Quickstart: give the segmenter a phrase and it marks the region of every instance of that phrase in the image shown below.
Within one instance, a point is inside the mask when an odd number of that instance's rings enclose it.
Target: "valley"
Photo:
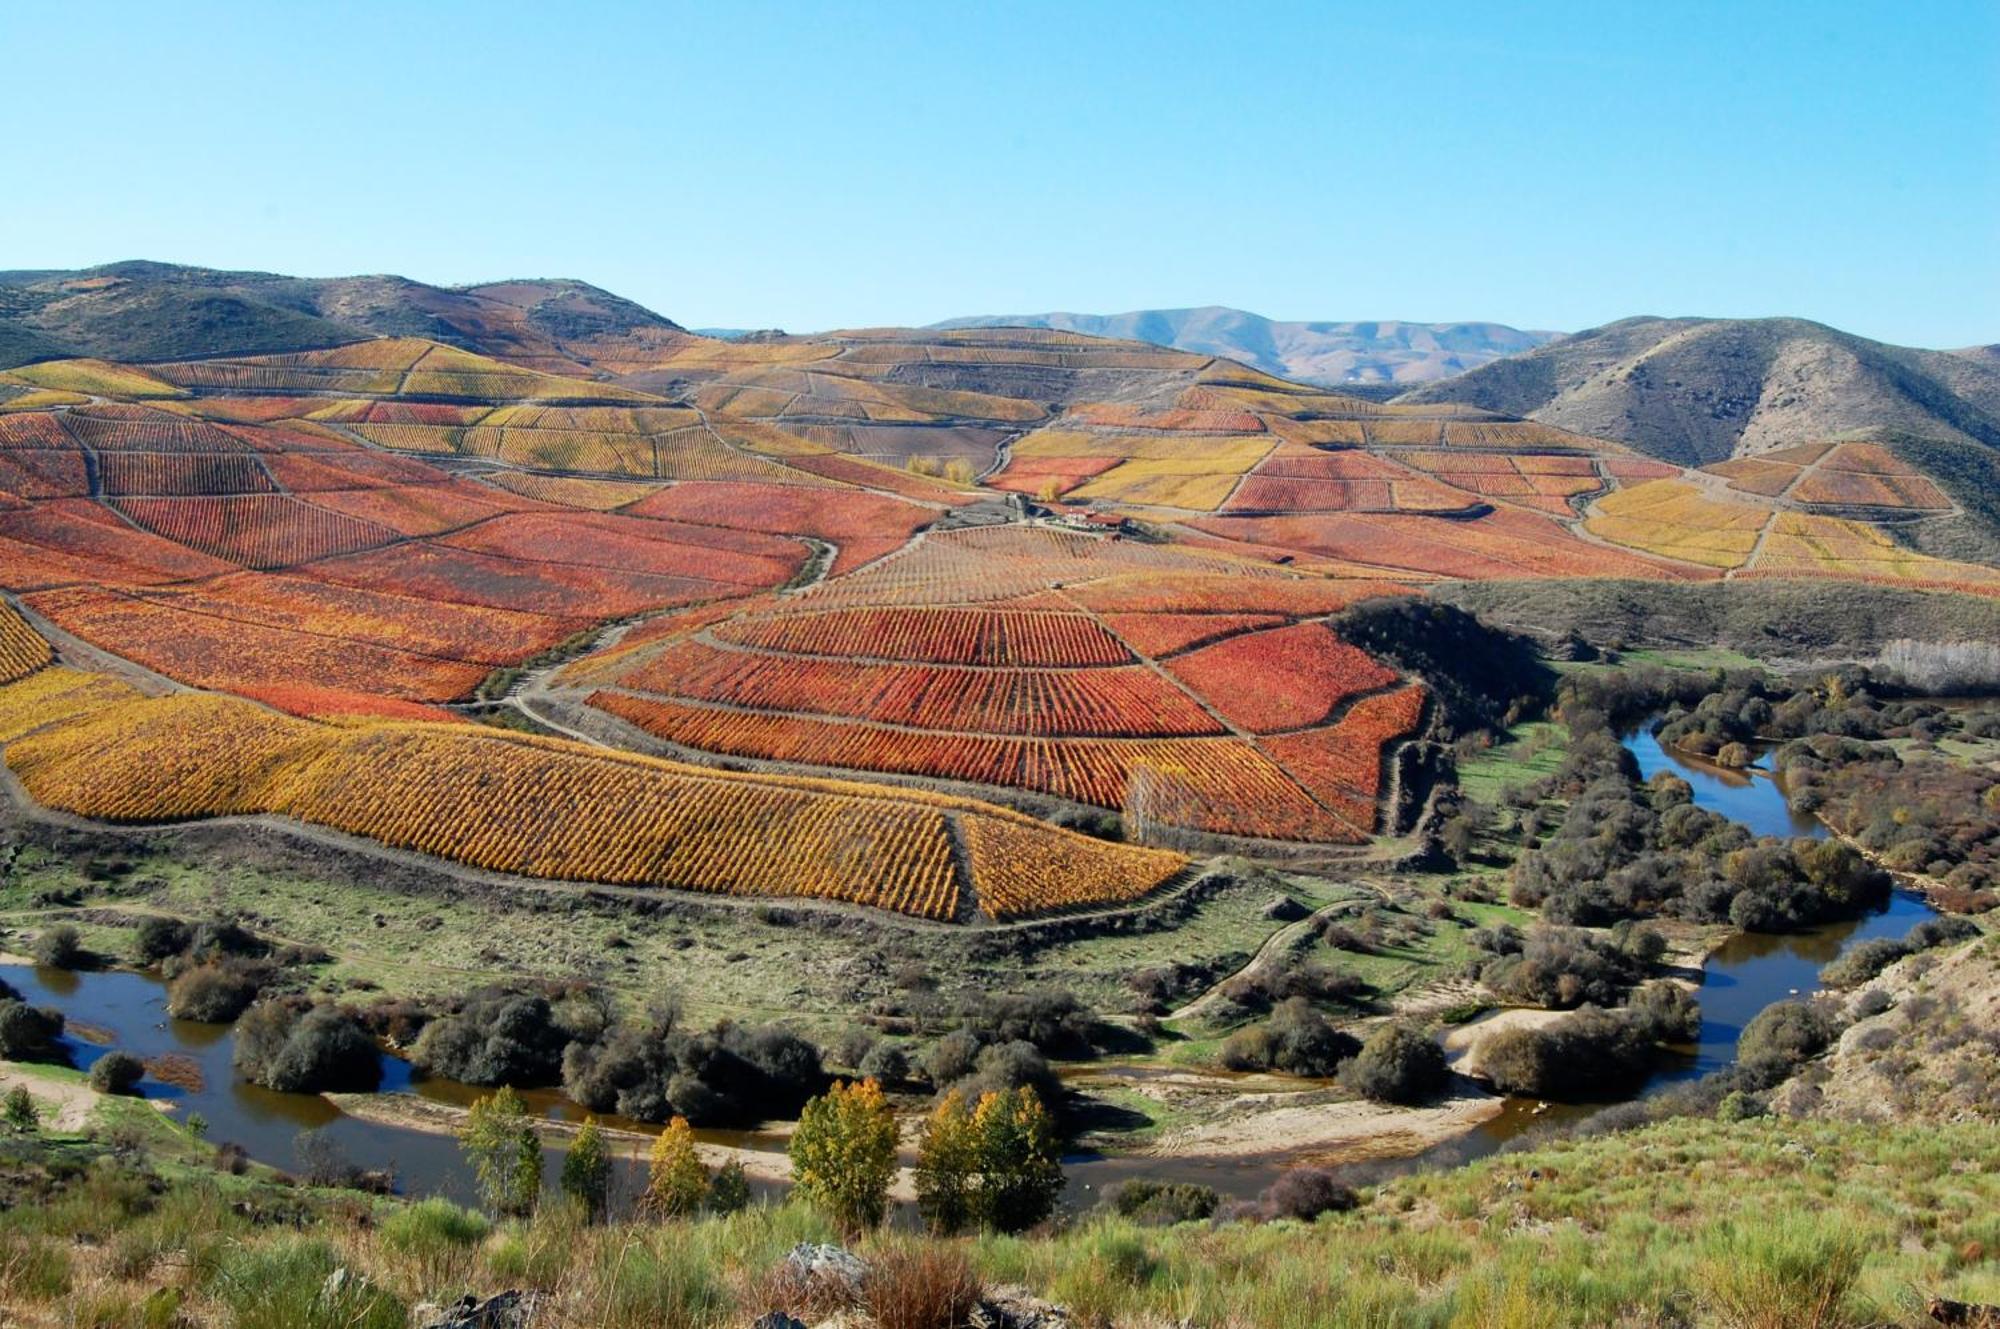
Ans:
[[[1840,382],[1815,409],[1756,415],[1731,437],[1620,419],[1592,405],[1627,368],[1539,397],[1518,386],[1540,356],[1564,382],[1643,323],[1553,340],[1386,400],[1285,379],[1219,356],[1047,327],[938,327],[712,339],[578,281],[448,288],[122,264],[82,273],[1,273],[0,578],[0,930],[5,1084],[47,1104],[48,1139],[87,1155],[105,1141],[178,1177],[233,1145],[229,1185],[391,1208],[428,1195],[476,1206],[489,1188],[456,1139],[502,1086],[524,1094],[537,1188],[561,1194],[582,1133],[605,1127],[618,1222],[632,1217],[654,1142],[680,1118],[707,1164],[738,1163],[762,1200],[784,1202],[808,1105],[842,1082],[880,1086],[893,1121],[894,1229],[928,1215],[922,1145],[938,1101],[1029,1094],[1061,1141],[1058,1228],[1156,1193],[1272,1219],[1303,1189],[1389,1212],[1448,1213],[1518,1157],[1592,1158],[1631,1131],[1728,1154],[1720,1123],[1902,1122],[1870,1108],[1910,1039],[1938,1045],[1955,1129],[1992,1120],[1999,590],[1990,509],[1937,449],[1988,448],[1984,368],[1894,348],[1854,350],[1962,392],[1921,419]],[[1773,331],[1677,328],[1683,358]],[[89,1084],[122,1051],[148,1109]],[[1992,1298],[1990,1259],[1951,1270],[1954,1291]]]

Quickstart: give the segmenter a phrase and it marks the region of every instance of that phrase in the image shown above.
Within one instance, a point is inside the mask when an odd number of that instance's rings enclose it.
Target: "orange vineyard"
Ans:
[[[555,741],[455,726],[392,724],[333,727],[282,717],[243,701],[196,693],[149,699],[58,669],[0,688],[0,722],[8,731],[7,763],[39,802],[80,815],[120,822],[154,822],[206,816],[275,813],[483,869],[563,880],[863,904],[938,921],[963,916],[966,896],[1010,913],[1116,902],[1146,894],[1181,872],[1186,860],[1172,853],[1102,843],[985,804],[845,783],[727,775]],[[984,863],[997,879],[986,885],[974,850],[971,882],[961,882],[954,860],[954,835],[972,845],[1011,844],[1019,857]],[[82,698],[72,711],[51,706],[46,679],[64,685],[58,696]],[[33,710],[45,717],[37,731],[20,738],[18,716]]]

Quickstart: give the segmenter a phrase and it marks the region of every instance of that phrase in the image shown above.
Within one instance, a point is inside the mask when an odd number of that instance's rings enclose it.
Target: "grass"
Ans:
[[[1587,1138],[1392,1181],[1364,1194],[1358,1209],[1310,1224],[1229,1222],[1149,1229],[1096,1212],[1048,1235],[974,1237],[945,1243],[901,1233],[868,1234],[853,1246],[862,1257],[897,1273],[896,1324],[920,1324],[928,1295],[954,1297],[965,1265],[986,1287],[1013,1282],[1068,1308],[1076,1324],[1212,1324],[1244,1329],[1453,1329],[1458,1326],[1721,1326],[1731,1329],[1923,1324],[1924,1297],[2000,1301],[2000,1132],[1983,1123],[1912,1127],[1762,1120],[1729,1124],[1686,1118],[1628,1134]],[[396,1325],[411,1304],[514,1287],[544,1292],[551,1326],[662,1326],[702,1329],[743,1324],[801,1294],[772,1276],[793,1243],[834,1239],[825,1221],[800,1206],[767,1207],[683,1224],[588,1226],[560,1207],[495,1227],[450,1206],[377,1201],[152,1165],[139,1154],[67,1169],[21,1151],[18,1139],[0,1164],[0,1182],[12,1196],[40,1186],[43,1199],[0,1212],[0,1300],[26,1322],[142,1324],[147,1297],[167,1296],[192,1323]],[[90,1320],[51,1318],[85,1305],[115,1308]]]
[[[1458,782],[1465,795],[1490,806],[1500,805],[1502,791],[1510,785],[1524,785],[1554,773],[1565,756],[1568,732],[1561,724],[1545,721],[1522,724],[1511,730],[1504,741],[1476,755],[1460,759],[1457,764]]]

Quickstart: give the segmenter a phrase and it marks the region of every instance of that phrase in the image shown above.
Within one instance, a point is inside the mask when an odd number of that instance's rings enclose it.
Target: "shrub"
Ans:
[[[1303,1165],[1286,1170],[1260,1197],[1260,1206],[1264,1216],[1275,1219],[1287,1218],[1310,1221],[1325,1213],[1352,1210],[1358,1203],[1358,1197],[1353,1190],[1340,1182],[1331,1170]]]
[[[1450,1075],[1443,1049],[1437,1042],[1413,1026],[1400,1023],[1387,1025],[1375,1032],[1343,1069],[1342,1080],[1350,1089],[1376,1101],[1405,1105],[1417,1104],[1433,1098],[1445,1088]]]
[[[168,983],[167,1004],[170,1014],[177,1018],[209,1023],[219,1023],[235,1020],[257,996],[259,985],[255,972],[229,960],[199,964],[184,970]]]
[[[113,1050],[92,1063],[89,1074],[89,1085],[99,1093],[117,1095],[133,1095],[145,1072],[144,1064],[137,1058],[126,1052]]]
[[[134,941],[134,955],[141,965],[151,965],[183,953],[189,946],[192,933],[187,924],[179,919],[161,916],[150,916],[143,921],[136,930]]]
[[[73,925],[61,924],[43,930],[32,943],[32,954],[35,964],[65,970],[81,967],[90,957],[83,947],[79,930]]]
[[[39,1112],[32,1096],[24,1086],[17,1085],[9,1089],[0,1105],[0,1120],[4,1120],[7,1126],[16,1132],[27,1133],[36,1130],[39,1124]]]
[[[65,1026],[64,1016],[55,1009],[32,1007],[17,999],[0,999],[0,1057],[20,1061],[45,1061],[66,1059],[63,1050],[57,1042]]]
[[[1787,1001],[1768,1006],[1745,1027],[1737,1047],[1739,1065],[1759,1088],[1775,1083],[1829,1046],[1836,1032],[1832,1019],[1817,1006],[1801,1001]]]
[[[664,1122],[681,1115],[694,1125],[737,1124],[796,1111],[824,1081],[818,1048],[782,1027],[721,1024],[705,1034],[679,1029],[677,1011],[660,1007],[643,1020],[613,1026],[597,1039],[574,1041],[562,1057],[564,1088],[573,1098],[594,1111],[613,1112],[645,1121]]]
[[[911,1066],[907,1053],[901,1043],[884,1042],[873,1045],[856,1067],[865,1078],[873,1078],[884,1084],[902,1084],[910,1078]]]
[[[863,1291],[864,1307],[877,1329],[955,1329],[964,1323],[982,1296],[982,1286],[966,1254],[957,1247],[930,1243],[900,1243],[875,1253]]]
[[[740,1159],[731,1158],[716,1170],[711,1182],[706,1203],[710,1213],[723,1216],[741,1211],[750,1204],[751,1192],[744,1164]]]
[[[1328,1078],[1336,1074],[1341,1064],[1360,1052],[1361,1042],[1331,1024],[1302,997],[1292,997],[1279,1005],[1266,1023],[1234,1032],[1224,1043],[1220,1057],[1227,1068],[1238,1070],[1275,1069],[1303,1077]]]
[[[457,1012],[434,1020],[426,1026],[412,1051],[412,1062],[426,1074],[482,1086],[506,1085],[524,1087],[553,1084],[558,1080],[569,1036],[557,1023],[548,1000],[542,996],[486,989],[467,998]]]
[[[1857,1322],[1848,1303],[1864,1262],[1865,1250],[1861,1237],[1830,1216],[1790,1214],[1741,1225],[1725,1223],[1706,1233],[1699,1243],[1703,1256],[1698,1269],[1726,1323],[1748,1329],[1837,1329]]]
[[[1480,1045],[1480,1068],[1495,1087],[1506,1093],[1569,1101],[1604,1099],[1630,1088],[1650,1068],[1655,1042],[1648,1020],[1641,1014],[1586,1008],[1550,1025],[1538,1028],[1509,1028],[1491,1035]]]
[[[380,1053],[353,1017],[330,1005],[319,1005],[300,1011],[294,1003],[268,999],[253,1006],[238,1020],[233,1057],[234,1069],[247,1080],[281,1092],[373,1091],[380,1083],[381,1073]]]
[[[1184,1222],[1202,1221],[1214,1216],[1220,1204],[1220,1195],[1212,1188],[1200,1185],[1139,1179],[1120,1184],[1109,1196],[1110,1205],[1120,1216],[1151,1225],[1167,1226]]]
[[[1025,1040],[983,1047],[977,1055],[972,1073],[951,1085],[970,1101],[991,1093],[1007,1093],[1024,1087],[1032,1090],[1042,1103],[1060,1103],[1064,1092],[1060,1080],[1043,1056],[1032,1043]]]
[[[1877,938],[1858,943],[1821,970],[1820,979],[1827,987],[1839,989],[1858,986],[1871,980],[1892,964],[1910,954],[1911,948],[1904,942],[1889,938]]]

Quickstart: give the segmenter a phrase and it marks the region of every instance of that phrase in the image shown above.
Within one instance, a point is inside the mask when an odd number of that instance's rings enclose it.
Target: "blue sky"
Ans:
[[[1044,4],[31,5],[7,12],[0,267],[71,267],[132,256],[319,275],[390,271],[444,284],[514,276],[582,276],[693,326],[782,326],[795,331],[1058,308],[1096,312],[1220,302],[1284,318],[1483,319],[1568,331],[1630,314],[1803,315],[1897,343],[1948,346],[2000,340],[2000,6],[1989,0],[1805,4],[1131,5]]]

